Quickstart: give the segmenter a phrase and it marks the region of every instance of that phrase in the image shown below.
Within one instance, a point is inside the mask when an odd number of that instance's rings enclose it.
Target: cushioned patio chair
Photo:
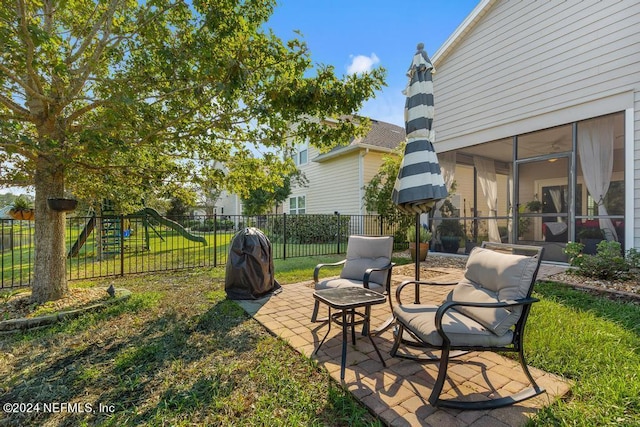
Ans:
[[[388,295],[389,302],[391,307],[391,301],[390,290],[392,269],[395,264],[391,262],[391,258],[393,247],[393,236],[387,236],[377,237],[353,235],[349,237],[347,246],[346,259],[333,263],[318,264],[314,271],[314,278],[315,290],[348,287],[364,287]],[[322,280],[319,277],[320,271],[323,267],[336,266],[343,265],[339,276]],[[311,322],[324,321],[328,319],[318,319],[319,303],[316,299],[311,318]],[[369,325],[365,324],[363,328],[363,334],[368,334]],[[367,307],[368,312],[371,307]]]
[[[543,247],[483,242],[481,247],[473,248],[468,258],[464,277],[451,291],[442,305],[431,305],[403,303],[400,294],[406,285],[434,285],[438,283],[409,281],[403,282],[396,291],[396,304],[393,311],[398,326],[394,344],[391,351],[391,356],[427,360],[426,355],[413,355],[408,352],[398,353],[400,345],[409,345],[410,338],[426,349],[440,350],[438,376],[429,399],[430,403],[435,406],[477,410],[507,406],[538,395],[546,391],[539,387],[528,370],[523,353],[523,334],[531,306],[537,299],[531,297],[542,257]],[[452,350],[472,351],[517,352],[523,371],[532,386],[517,394],[483,401],[469,401],[468,397],[460,399],[439,399],[447,374],[447,368]]]

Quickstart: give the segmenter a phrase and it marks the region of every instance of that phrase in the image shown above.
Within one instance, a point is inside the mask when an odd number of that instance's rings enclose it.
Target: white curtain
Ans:
[[[577,145],[583,176],[588,192],[598,205],[598,216],[604,216],[608,214],[603,202],[610,185],[613,167],[614,125],[612,117],[601,117],[579,123]],[[618,240],[616,232],[611,220],[607,218],[600,218],[599,223],[608,240]]]
[[[492,218],[488,219],[488,231],[489,241],[494,242],[500,242],[501,240],[496,217],[497,215],[497,206],[498,202],[497,197],[497,182],[494,161],[490,159],[474,156],[474,165],[476,169],[479,183],[483,194],[485,198]]]
[[[553,203],[556,212],[560,213],[561,212],[562,202],[562,193],[560,189],[556,188],[552,188],[548,190]],[[557,217],[557,222],[561,222],[562,221],[561,217]]]
[[[451,188],[455,179],[456,153],[455,151],[452,151],[438,154],[438,158],[443,178],[447,191],[451,192]],[[434,231],[440,222],[441,214],[440,210],[445,200],[441,200],[436,203],[432,211],[433,215],[433,229]]]

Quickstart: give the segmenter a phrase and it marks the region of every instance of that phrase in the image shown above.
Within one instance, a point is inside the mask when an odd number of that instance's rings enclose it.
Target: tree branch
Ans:
[[[101,101],[96,101],[81,108],[69,115],[67,119],[69,123],[72,123],[83,115],[93,110],[98,107],[106,104],[108,102],[104,101],[100,100]]]
[[[22,118],[28,120],[32,120],[32,117],[29,111],[18,104],[11,99],[0,93],[0,104],[4,105],[16,114]]]
[[[96,47],[91,56],[84,65],[83,70],[79,69],[80,75],[74,82],[69,91],[66,98],[66,102],[59,106],[61,110],[77,96],[85,85],[89,77],[94,70],[93,67],[102,54],[108,43],[108,37],[111,25],[109,23],[104,30],[105,34]]]
[[[26,5],[24,4],[24,0],[17,0],[20,23],[20,28],[23,35],[26,46],[26,61],[25,59],[26,69],[30,80],[36,87],[35,89],[31,88],[28,82],[23,83],[26,91],[29,92],[35,92],[29,94],[32,95],[36,94],[45,95],[39,77],[33,67],[35,46],[27,27],[27,16]]]
[[[75,53],[74,53],[65,61],[69,66],[75,62],[82,56],[89,46],[98,32],[102,27],[105,22],[111,22],[113,15],[120,0],[111,0],[110,4],[105,12],[94,24],[91,30],[84,39],[82,43]],[[105,35],[103,39],[106,37]]]
[[[37,156],[37,153],[26,149],[23,146],[8,142],[0,142],[0,146],[6,151],[9,149],[14,152],[22,156],[31,160],[36,160]]]
[[[21,87],[25,89],[25,92],[29,95],[42,100],[46,102],[53,102],[53,99],[48,97],[34,89],[22,79],[21,79],[11,70],[2,64],[0,64],[0,71],[6,75],[10,80],[17,84]]]

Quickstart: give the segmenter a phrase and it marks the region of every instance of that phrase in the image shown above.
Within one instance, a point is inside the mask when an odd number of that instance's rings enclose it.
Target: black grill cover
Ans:
[[[274,276],[274,268],[271,243],[260,229],[249,227],[240,231],[233,237],[226,266],[225,289],[228,298],[240,300],[258,299],[281,288]]]

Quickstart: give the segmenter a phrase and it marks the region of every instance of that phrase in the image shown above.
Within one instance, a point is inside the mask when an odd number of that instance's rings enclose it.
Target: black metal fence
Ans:
[[[214,267],[226,264],[231,240],[237,231],[246,227],[256,227],[262,230],[272,243],[274,259],[280,259],[345,253],[348,235],[393,235],[397,251],[408,247],[402,230],[394,223],[387,223],[376,215],[293,215],[287,214],[256,216],[211,216],[163,217],[150,208],[135,215],[121,216],[78,216],[68,217],[66,234],[68,279],[72,280],[199,267]],[[2,275],[0,281],[0,289],[29,285],[32,277],[34,254],[34,221],[2,220],[0,224],[0,248]]]

